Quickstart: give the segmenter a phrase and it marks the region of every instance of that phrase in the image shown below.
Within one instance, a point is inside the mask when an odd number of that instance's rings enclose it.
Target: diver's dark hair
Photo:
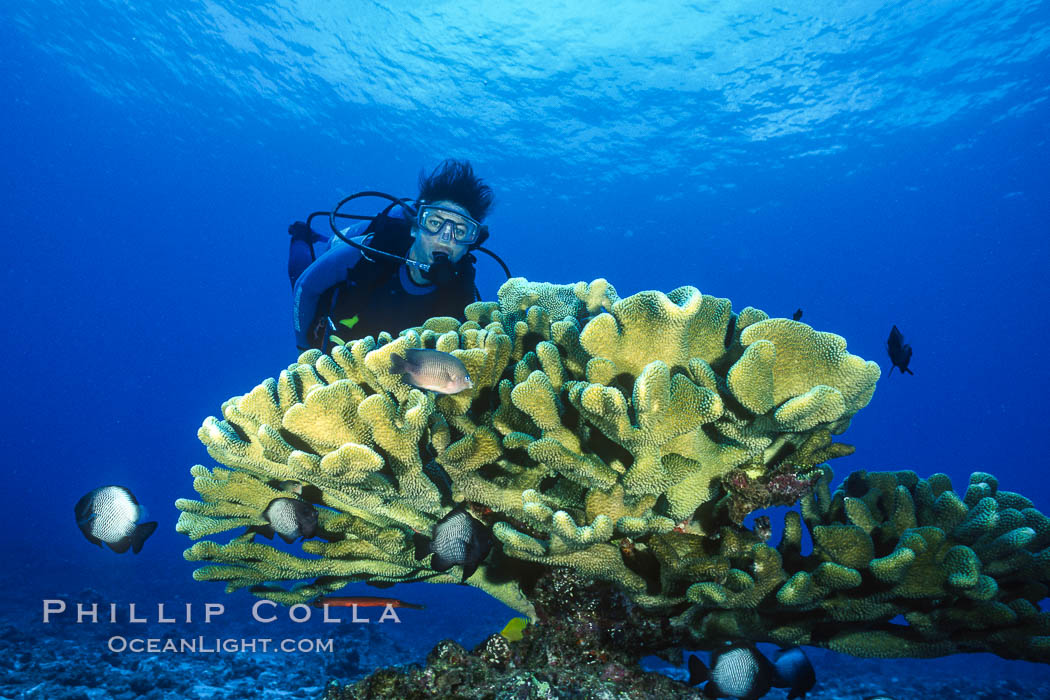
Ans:
[[[419,178],[419,200],[430,202],[446,200],[454,202],[465,208],[475,220],[483,221],[493,202],[493,193],[490,187],[476,176],[469,161],[460,161],[453,159],[445,159],[428,177],[421,171]]]

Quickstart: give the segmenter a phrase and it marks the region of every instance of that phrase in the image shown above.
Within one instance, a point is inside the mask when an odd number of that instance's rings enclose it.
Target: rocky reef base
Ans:
[[[586,582],[567,569],[558,569],[540,579],[529,596],[540,620],[524,629],[520,640],[510,641],[500,634],[493,634],[470,652],[451,639],[441,642],[428,654],[426,665],[382,669],[351,685],[329,684],[324,700],[372,698],[530,698],[553,697],[617,698],[627,697],[700,698],[699,691],[660,673],[644,671],[637,663],[641,655],[669,652],[681,656],[669,618],[644,612],[607,584]]]

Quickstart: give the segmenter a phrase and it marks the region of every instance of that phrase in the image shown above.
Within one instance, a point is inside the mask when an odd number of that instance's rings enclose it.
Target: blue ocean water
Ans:
[[[699,3],[532,3],[528,9],[483,2],[390,3],[41,1],[6,4],[0,11],[3,294],[6,319],[4,569],[12,620],[30,637],[49,635],[101,651],[107,634],[88,625],[42,628],[41,600],[86,594],[108,602],[224,602],[229,610],[215,629],[236,629],[254,599],[191,581],[185,537],[174,532],[176,498],[194,496],[189,466],[213,463],[195,436],[202,419],[296,360],[286,262],[288,224],[363,188],[414,196],[417,175],[449,157],[470,159],[496,193],[489,242],[518,277],[562,283],[605,277],[623,296],[645,289],[669,290],[684,285],[783,317],[802,307],[805,323],[845,336],[851,352],[879,362],[884,372],[873,399],[843,436],[858,452],[832,464],[839,478],[855,468],[949,473],[958,490],[971,471],[988,471],[1050,512],[1044,447],[1050,391],[1050,243],[1050,7],[1035,1],[805,3],[802,7],[755,1]],[[391,594],[428,603],[428,612],[394,625],[343,628],[366,665],[417,659],[441,637],[461,635],[468,646],[501,627],[512,612],[467,587],[412,585]],[[141,554],[120,556],[88,545],[75,526],[71,507],[86,491],[108,482],[129,486],[161,525]],[[1045,667],[963,656],[969,674],[1049,678]],[[885,339],[895,323],[913,347],[912,376],[888,375]],[[477,277],[483,297],[492,299],[504,276],[484,257]],[[880,665],[887,678],[911,665]],[[922,667],[954,669],[949,659]]]

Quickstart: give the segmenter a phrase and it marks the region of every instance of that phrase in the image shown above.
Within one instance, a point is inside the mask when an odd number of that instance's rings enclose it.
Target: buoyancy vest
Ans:
[[[417,285],[411,280],[405,263],[382,256],[366,257],[366,252],[352,267],[348,268],[345,282],[326,291],[321,297],[310,339],[314,346],[326,351],[331,349],[332,342],[329,336],[335,335],[345,342],[369,335],[376,336],[383,330],[395,335],[404,328],[421,325],[426,319],[437,316],[462,317],[464,307],[476,300],[474,258],[469,252],[456,265],[456,278],[448,285]],[[411,222],[403,218],[379,215],[366,230],[367,246],[404,257],[412,244]]]

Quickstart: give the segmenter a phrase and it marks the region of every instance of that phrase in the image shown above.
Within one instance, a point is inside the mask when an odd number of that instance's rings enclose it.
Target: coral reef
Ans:
[[[988,649],[1009,657],[1046,660],[1043,616],[1034,607],[1045,587],[1045,521],[1017,495],[998,500],[988,478],[971,487],[981,498],[954,499],[940,476],[925,482],[908,473],[853,475],[832,499],[825,462],[853,450],[831,440],[872,397],[879,367],[847,352],[843,338],[749,308],[734,315],[729,302],[684,286],[669,293],[644,292],[621,299],[605,280],[559,286],[514,279],[501,288],[498,302],[478,302],[465,309],[466,322],[440,317],[393,337],[385,333],[336,347],[330,356],[311,350],[277,377],[222,405],[223,419],[207,418],[198,435],[222,467],[191,469],[201,501],[181,500],[178,530],[195,539],[264,523],[261,515],[272,499],[293,494],[319,506],[319,527],[331,541],[309,539],[296,554],[278,550],[246,531],[223,544],[204,539],[186,550],[187,559],[204,563],[194,576],[288,604],[309,601],[353,582],[459,582],[461,568],[440,572],[414,556],[413,533],[425,534],[458,503],[465,503],[501,544],[467,581],[542,623],[536,592],[554,571],[615,590],[630,608],[674,623],[653,641],[635,645],[634,654],[687,642],[698,648],[738,638],[821,645],[859,655],[926,655]],[[467,366],[474,387],[454,395],[435,395],[407,386],[391,369],[391,355],[409,348],[430,348],[455,354]],[[794,503],[799,497],[816,546],[811,555],[801,555],[801,518],[789,515],[781,545],[767,546],[768,524],[757,534],[740,525],[748,512],[771,505]],[[888,623],[902,612],[909,625]]]
[[[947,475],[935,474],[925,481],[912,472],[853,472],[832,495],[829,488],[831,472],[826,466],[815,490],[802,500],[802,514],[787,512],[782,540],[774,549],[729,527],[724,527],[715,559],[724,562],[718,579],[691,584],[686,597],[695,604],[674,622],[689,627],[693,640],[750,638],[788,645],[814,645],[862,657],[934,657],[953,653],[987,651],[1003,657],[1050,663],[1050,614],[1038,608],[1050,588],[1050,521],[1020,494],[999,490],[995,477],[981,472],[973,473],[962,500],[953,492]],[[685,569],[690,554],[697,569],[711,569],[710,543],[697,539],[672,543],[677,557],[670,565]],[[802,555],[803,521],[812,536],[813,551]],[[684,540],[690,536],[673,534],[662,537]]]

